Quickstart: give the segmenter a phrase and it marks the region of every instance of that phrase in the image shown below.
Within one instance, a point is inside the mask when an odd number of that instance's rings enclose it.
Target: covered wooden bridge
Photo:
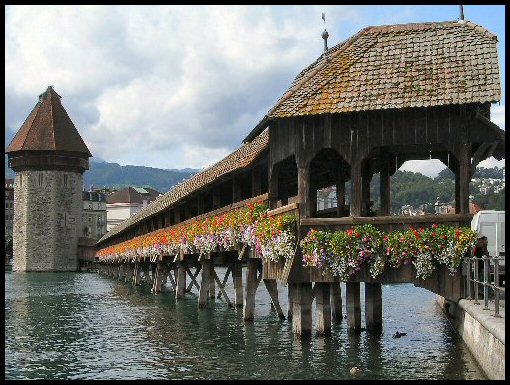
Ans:
[[[192,223],[246,206],[250,202],[267,202],[269,217],[295,215],[296,252],[290,258],[276,262],[260,256],[251,248],[239,242],[230,248],[218,248],[204,255],[191,250],[173,255],[162,253],[154,258],[135,258],[100,263],[100,271],[139,283],[141,277],[152,284],[154,292],[160,290],[162,282],[170,281],[178,299],[194,286],[199,287],[199,305],[203,306],[218,293],[231,305],[244,306],[244,320],[253,320],[255,291],[262,279],[280,316],[286,318],[278,302],[276,279],[288,286],[289,311],[295,333],[302,337],[310,336],[312,328],[311,307],[314,299],[317,307],[317,333],[329,334],[332,321],[342,321],[342,308],[339,278],[312,267],[304,267],[299,242],[311,229],[334,230],[347,229],[357,224],[371,224],[387,232],[412,225],[416,228],[439,222],[469,227],[469,183],[478,162],[493,156],[498,159],[504,158],[505,132],[490,120],[490,104],[500,100],[501,94],[496,36],[470,21],[368,27],[342,43],[328,50],[297,76],[289,89],[246,137],[242,146],[224,159],[188,179],[107,233],[96,245],[99,251],[137,237]],[[390,187],[391,176],[404,162],[415,159],[440,159],[455,175],[455,198],[456,214],[403,217],[390,215],[391,200]],[[365,282],[365,312],[367,329],[380,330],[382,324],[381,283],[412,282],[455,301],[463,296],[461,271],[452,277],[444,267],[438,268],[425,280],[416,277],[413,264],[387,269],[375,280],[364,269],[346,281],[347,320],[350,330],[361,329],[360,282]],[[318,210],[317,190],[335,185],[337,206],[333,209]],[[377,172],[380,176],[380,206],[375,212],[371,208],[370,181]],[[235,298],[231,300],[223,288],[230,272],[234,280]],[[218,265],[227,266],[227,275],[222,281],[213,268]],[[350,203],[345,200],[346,186],[350,185]],[[243,286],[243,267],[247,270]]]

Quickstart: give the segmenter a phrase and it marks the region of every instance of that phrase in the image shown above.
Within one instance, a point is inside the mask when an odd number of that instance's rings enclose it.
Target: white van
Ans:
[[[487,210],[482,210],[477,213],[474,216],[471,223],[471,229],[477,232],[481,238],[481,236],[487,236],[488,248],[489,255],[493,257],[497,256],[504,257],[505,255],[505,211]]]

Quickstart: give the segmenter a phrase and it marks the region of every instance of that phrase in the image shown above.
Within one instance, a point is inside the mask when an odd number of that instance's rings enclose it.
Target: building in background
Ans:
[[[83,191],[83,200],[82,223],[82,230],[81,237],[92,238],[96,240],[102,237],[107,232],[107,219],[106,198],[106,194],[98,191]]]
[[[107,231],[110,231],[114,227],[137,212],[162,195],[160,192],[148,187],[132,187],[130,186],[117,191],[107,196],[106,204],[107,216]]]
[[[5,178],[5,237],[9,236],[12,237],[13,233],[14,204],[14,179]]]

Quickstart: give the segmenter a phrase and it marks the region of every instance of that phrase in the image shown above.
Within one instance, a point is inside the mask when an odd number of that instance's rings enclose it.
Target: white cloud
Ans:
[[[15,5],[6,7],[5,30],[5,68],[6,128],[17,131],[37,100],[37,96],[51,84],[62,97],[62,102],[93,155],[111,162],[166,168],[202,167],[215,162],[240,146],[242,140],[290,85],[294,77],[322,53],[323,42],[320,36],[323,26],[320,14],[326,10],[330,47],[344,40],[368,25],[387,24],[412,21],[421,16],[413,7],[335,6],[145,6],[63,5],[53,6]],[[504,129],[504,106],[493,107],[492,120]]]

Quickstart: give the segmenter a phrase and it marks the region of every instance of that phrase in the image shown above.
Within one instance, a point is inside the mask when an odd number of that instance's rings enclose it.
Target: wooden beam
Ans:
[[[322,336],[327,336],[331,335],[331,316],[330,293],[330,282],[316,282],[314,286],[316,307],[317,321],[317,335]]]
[[[298,165],[298,200],[300,212],[300,217],[310,217],[311,208],[310,205],[310,181],[309,164]]]
[[[272,304],[278,315],[281,320],[285,320],[285,317],[279,302],[278,296],[277,283],[275,279],[263,279],[264,283],[269,294],[271,299]]]
[[[471,151],[469,143],[464,143],[461,147],[459,153],[459,205],[459,214],[469,214],[469,185],[471,178]]]
[[[340,282],[331,282],[331,301],[332,323],[341,323],[343,318],[342,311],[342,304],[341,289]]]
[[[229,265],[226,270],[225,275],[221,284],[224,286],[225,286],[229,276],[232,270],[232,265]],[[220,299],[222,295],[222,291],[220,291],[217,296],[217,299]]]
[[[198,290],[200,290],[200,286],[197,282],[196,279],[198,275],[201,270],[202,266],[200,265],[196,267],[194,275],[188,267],[186,267],[186,271],[189,276],[191,281],[190,282],[185,291],[188,292],[190,292],[192,288],[193,284],[197,289]]]
[[[226,301],[229,307],[234,307],[224,288],[225,284],[222,284],[214,268],[211,269],[213,277],[216,282]]]

